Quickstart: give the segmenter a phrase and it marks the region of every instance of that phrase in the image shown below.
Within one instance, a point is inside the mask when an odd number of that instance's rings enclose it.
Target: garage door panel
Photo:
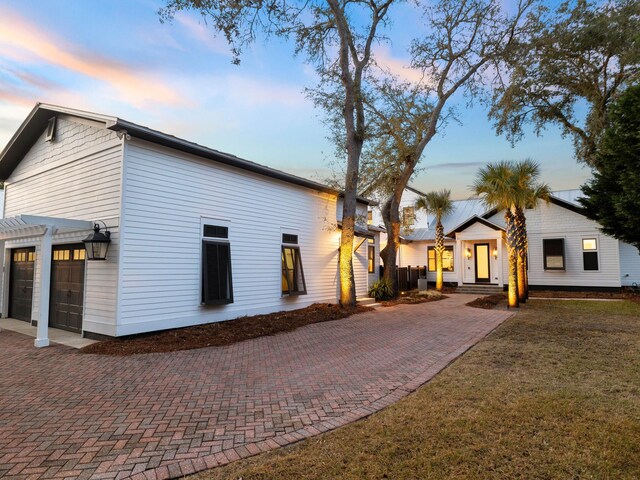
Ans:
[[[33,293],[33,285],[35,254],[35,247],[30,248],[12,249],[11,254],[10,285],[9,312],[9,317],[17,319],[31,322],[31,316]]]
[[[82,330],[85,264],[84,257],[84,247],[80,245],[71,245],[67,246],[54,246],[53,257],[51,291],[50,324],[53,327],[79,332]]]

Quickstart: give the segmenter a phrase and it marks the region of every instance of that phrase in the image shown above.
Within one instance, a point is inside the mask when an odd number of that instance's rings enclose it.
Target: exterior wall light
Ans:
[[[498,249],[496,248],[494,248],[492,252],[493,257],[497,260],[498,256]]]
[[[86,251],[88,260],[106,260],[107,252],[111,241],[110,236],[111,232],[107,230],[106,224],[103,222],[105,229],[104,234],[100,230],[100,226],[96,223],[94,223],[94,231],[86,238],[83,241]]]
[[[465,256],[468,260],[469,259],[472,257],[472,253],[470,248],[467,247],[465,250]]]

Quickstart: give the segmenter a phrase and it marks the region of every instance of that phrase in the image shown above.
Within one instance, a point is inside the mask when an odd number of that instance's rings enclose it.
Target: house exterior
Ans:
[[[553,193],[549,202],[540,201],[535,209],[526,210],[529,250],[529,283],[532,288],[549,289],[592,289],[605,290],[640,284],[640,254],[636,248],[602,233],[598,224],[583,215],[577,201],[581,190],[568,190]],[[453,212],[443,219],[446,250],[443,257],[443,281],[453,285],[481,284],[503,287],[508,284],[508,259],[505,238],[505,223],[503,213],[488,209],[481,199],[455,200]],[[427,279],[435,283],[435,219],[422,212],[412,212],[411,208],[422,192],[409,187],[402,196],[401,208],[405,224],[398,256],[398,266],[427,266]],[[378,212],[374,217],[374,225],[382,220]]]
[[[342,204],[340,191],[117,118],[57,106],[37,104],[0,156],[0,177],[5,183],[4,219],[0,223],[0,245],[5,266],[0,299],[3,317],[18,318],[39,326],[36,346],[48,345],[46,325],[73,331],[92,337],[115,337],[230,319],[243,316],[305,307],[316,302],[337,302],[339,289],[338,258]],[[357,235],[353,257],[358,297],[366,296],[369,282],[368,242],[379,250],[379,234],[366,228],[367,200],[359,198]],[[83,242],[95,224],[111,235],[106,261],[87,260]]]

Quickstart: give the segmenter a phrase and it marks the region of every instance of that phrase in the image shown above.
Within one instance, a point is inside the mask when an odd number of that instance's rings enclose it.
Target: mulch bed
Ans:
[[[529,290],[529,298],[564,298],[587,299],[613,299],[628,300],[635,303],[640,303],[640,295],[636,293],[626,292],[596,292],[563,291]],[[486,309],[493,309],[499,306],[503,306],[506,302],[506,294],[497,294],[489,296],[480,297],[466,304],[468,306]]]
[[[232,320],[138,335],[120,339],[112,339],[96,343],[80,349],[82,353],[122,356],[149,353],[159,353],[227,345],[245,340],[294,330],[305,325],[341,319],[355,314],[374,310],[370,307],[360,306],[353,308],[343,308],[338,305],[318,303],[305,308],[262,315],[248,316]]]
[[[470,302],[466,303],[467,306],[484,309],[493,309],[497,307],[501,304],[506,302],[506,298],[507,298],[505,294],[497,294],[493,295],[487,296],[477,298]]]
[[[391,307],[391,306],[408,304],[408,305],[425,303],[442,300],[449,297],[442,295],[439,296],[414,293],[406,294],[392,300],[380,302],[383,307]]]

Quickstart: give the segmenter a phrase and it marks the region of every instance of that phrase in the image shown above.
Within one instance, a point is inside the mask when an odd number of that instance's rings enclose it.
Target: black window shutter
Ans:
[[[231,267],[230,248],[229,244],[223,243],[208,242],[204,241],[203,246],[203,303],[208,304],[224,304],[233,302],[233,296]]]

